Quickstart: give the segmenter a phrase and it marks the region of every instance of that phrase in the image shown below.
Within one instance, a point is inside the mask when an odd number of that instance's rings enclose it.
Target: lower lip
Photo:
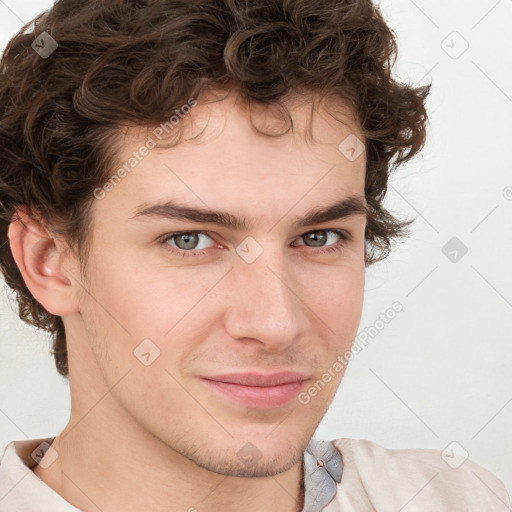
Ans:
[[[275,408],[285,405],[296,397],[306,381],[299,381],[273,386],[262,387],[250,386],[209,380],[203,379],[210,387],[215,389],[230,398],[247,406],[258,408]]]

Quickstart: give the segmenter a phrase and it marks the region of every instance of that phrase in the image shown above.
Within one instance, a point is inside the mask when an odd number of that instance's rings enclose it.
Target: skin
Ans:
[[[184,121],[187,134],[206,130],[197,141],[182,142],[174,148],[154,150],[103,199],[94,201],[91,251],[85,280],[80,275],[79,260],[52,231],[20,209],[20,220],[11,224],[9,234],[13,255],[33,296],[51,313],[62,317],[66,328],[70,368],[71,418],[52,445],[59,457],[47,468],[35,466],[35,474],[77,508],[88,511],[113,511],[166,510],[210,512],[239,510],[242,503],[246,512],[266,510],[302,511],[302,454],[333,398],[344,373],[340,370],[307,405],[295,399],[280,407],[264,409],[242,405],[209,388],[199,377],[238,372],[271,373],[284,370],[303,372],[309,379],[303,389],[310,388],[352,344],[358,329],[363,304],[365,216],[361,214],[297,230],[292,224],[309,211],[358,193],[364,198],[365,154],[350,162],[337,148],[350,133],[361,137],[349,108],[340,103],[320,104],[312,120],[310,102],[289,102],[295,130],[277,138],[264,137],[252,129],[247,107],[232,93],[221,101],[196,106]],[[215,225],[158,218],[130,219],[141,202],[151,203],[172,198],[190,206],[224,210],[243,218],[253,227],[246,233]],[[131,127],[119,139],[118,157],[121,164],[142,144],[148,133]],[[205,254],[182,258],[186,241],[175,238],[163,243],[159,239],[176,231],[207,231],[210,237],[200,237],[194,249]],[[133,352],[147,337],[160,349],[160,356],[146,367]],[[264,252],[250,265],[235,250],[250,235]],[[270,111],[253,112],[253,123],[271,127],[275,118]],[[339,252],[321,252],[344,241],[328,229],[340,229],[352,235]],[[250,442],[254,457],[250,465],[236,454]],[[312,245],[305,233],[329,234],[324,244]],[[315,142],[305,141],[306,123],[312,122]],[[334,108],[343,113],[343,124],[327,114]]]

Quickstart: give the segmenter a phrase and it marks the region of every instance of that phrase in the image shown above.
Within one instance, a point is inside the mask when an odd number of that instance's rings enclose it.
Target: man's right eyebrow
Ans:
[[[237,231],[246,232],[251,231],[251,226],[244,217],[238,217],[226,211],[186,206],[175,200],[169,200],[164,202],[150,203],[141,203],[134,210],[134,215],[128,220],[144,220],[150,218],[160,218],[192,222],[199,224],[213,224]],[[367,204],[363,195],[355,194],[329,205],[318,207],[309,211],[302,217],[296,220],[293,225],[294,229],[323,223],[358,215],[367,216]]]

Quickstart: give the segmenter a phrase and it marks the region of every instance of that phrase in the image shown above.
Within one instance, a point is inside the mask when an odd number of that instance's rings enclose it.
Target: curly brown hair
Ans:
[[[236,88],[243,100],[263,105],[281,105],[294,94],[309,92],[320,98],[330,96],[340,98],[353,109],[365,140],[367,161],[365,191],[368,210],[366,233],[366,266],[381,260],[389,255],[391,239],[404,236],[411,221],[398,221],[382,206],[391,170],[411,158],[424,146],[427,118],[425,103],[431,85],[416,88],[396,81],[391,74],[397,51],[395,36],[370,0],[58,0],[52,8],[21,29],[9,42],[0,64],[0,269],[8,286],[15,291],[20,319],[52,334],[56,368],[63,377],[68,378],[66,335],[62,318],[51,314],[32,296],[11,254],[7,236],[9,225],[16,217],[17,208],[23,205],[34,218],[42,219],[76,251],[83,266],[87,260],[94,190],[108,180],[116,161],[115,137],[123,126],[153,127],[166,122],[174,111],[203,92]],[[32,45],[41,34],[58,42],[58,48],[47,58],[42,58]]]

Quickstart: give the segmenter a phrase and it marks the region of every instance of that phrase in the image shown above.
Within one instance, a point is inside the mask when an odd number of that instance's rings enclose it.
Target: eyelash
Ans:
[[[184,231],[180,232],[177,232],[166,235],[163,239],[159,239],[161,244],[166,245],[165,249],[182,257],[198,257],[206,254],[205,251],[188,251],[171,247],[166,243],[170,240],[178,236],[186,234],[201,234],[212,238],[208,232],[202,231]],[[311,233],[321,232],[334,233],[340,237],[340,241],[333,245],[329,246],[325,249],[316,251],[315,252],[322,254],[332,253],[341,251],[346,246],[344,245],[352,239],[345,231],[343,231],[336,229],[321,229],[317,230],[309,231],[300,236],[303,237]]]

